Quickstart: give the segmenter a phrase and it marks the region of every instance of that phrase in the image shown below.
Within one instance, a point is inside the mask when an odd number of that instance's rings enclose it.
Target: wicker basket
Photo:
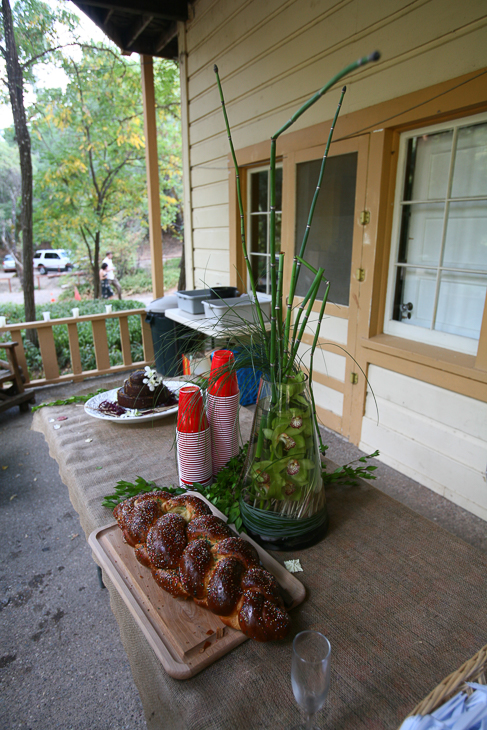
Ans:
[[[407,717],[418,715],[424,716],[430,714],[455,695],[464,690],[468,695],[472,694],[473,690],[465,684],[467,681],[487,685],[487,644],[470,659],[467,661],[456,671],[451,674],[446,678],[415,707]]]

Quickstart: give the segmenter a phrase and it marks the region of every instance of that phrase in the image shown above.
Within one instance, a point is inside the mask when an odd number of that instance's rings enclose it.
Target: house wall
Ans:
[[[366,67],[349,79],[344,113],[349,113],[413,91],[486,66],[485,37],[487,18],[485,0],[382,0],[366,1],[296,0],[247,0],[197,0],[193,4],[193,17],[181,30],[185,35],[189,138],[193,216],[194,271],[189,271],[195,287],[207,284],[228,284],[230,275],[228,219],[228,145],[213,66],[218,65],[225,96],[235,149],[268,140],[300,105],[340,69],[356,58],[378,49],[383,53],[380,64]],[[294,131],[332,118],[339,95],[338,89],[326,96],[297,121]]]
[[[378,448],[384,462],[466,509],[487,520],[486,454],[487,450],[487,404],[482,402],[371,364],[368,373],[369,382],[375,398],[368,392],[360,447],[368,453]]]
[[[301,104],[347,63],[378,48],[383,53],[379,63],[367,66],[346,80],[347,96],[334,138],[361,135],[369,159],[363,180],[364,206],[372,211],[372,223],[364,229],[359,263],[352,263],[352,291],[358,295],[347,316],[328,312],[319,334],[322,351],[315,357],[313,382],[318,412],[324,423],[368,451],[380,450],[383,461],[487,520],[487,432],[487,353],[485,337],[477,358],[413,344],[381,334],[389,253],[394,165],[398,137],[393,124],[416,127],[424,120],[483,104],[487,109],[487,77],[475,75],[487,66],[486,34],[487,8],[484,0],[377,0],[373,1],[279,0],[196,0],[193,19],[180,28],[180,48],[187,49],[182,64],[187,95],[185,156],[191,206],[186,212],[188,287],[235,283],[234,267],[242,265],[238,244],[234,175],[213,67],[219,67],[234,144],[241,165],[262,162],[268,154],[268,140]],[[325,123],[333,117],[340,91],[335,89],[313,106],[277,143],[285,168],[308,136],[310,146],[325,143]],[[464,100],[449,104],[448,81],[459,79],[457,95],[461,96],[466,73],[475,80]],[[295,188],[285,180],[283,194],[288,211],[294,204]],[[311,326],[299,353],[306,367],[313,331]],[[356,265],[366,268],[367,276],[359,291],[353,277]],[[380,411],[378,415],[361,372],[366,373]],[[351,369],[359,372],[359,385],[350,390]],[[293,249],[294,230],[287,228],[287,247]],[[342,352],[351,347],[358,369]]]

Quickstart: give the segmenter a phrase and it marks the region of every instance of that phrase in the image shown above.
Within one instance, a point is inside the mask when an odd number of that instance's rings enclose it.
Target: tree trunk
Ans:
[[[100,259],[100,231],[97,231],[95,235],[94,258],[93,263],[93,267],[94,299],[100,298],[101,292],[101,287],[100,283],[99,272],[101,264]]]
[[[23,75],[18,56],[14,33],[12,15],[9,0],[2,0],[2,7],[5,43],[5,59],[7,71],[8,86],[16,136],[19,152],[21,175],[21,215],[23,266],[23,284],[25,315],[25,321],[36,321],[35,310],[33,263],[33,230],[32,217],[33,179],[31,153],[31,142],[25,112],[23,94]],[[27,330],[27,337],[37,345],[37,334],[35,330]]]
[[[183,239],[182,253],[180,263],[180,270],[179,279],[177,287],[177,291],[184,291],[186,288],[185,265],[185,250],[184,241]]]

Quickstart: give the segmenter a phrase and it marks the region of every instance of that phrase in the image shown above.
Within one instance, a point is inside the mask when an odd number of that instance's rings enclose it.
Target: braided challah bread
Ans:
[[[273,576],[260,565],[258,553],[249,542],[235,535],[223,521],[212,514],[205,502],[192,495],[172,496],[169,492],[160,491],[132,497],[115,507],[114,515],[123,533],[124,540],[134,549],[138,561],[150,570],[157,584],[172,595],[194,600],[196,604],[218,615],[223,623],[241,631],[249,637],[262,642],[284,638],[290,630],[290,619],[285,610],[277,582]]]

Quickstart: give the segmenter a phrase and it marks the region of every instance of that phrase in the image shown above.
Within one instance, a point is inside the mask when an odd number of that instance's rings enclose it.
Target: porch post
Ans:
[[[163,269],[163,256],[161,226],[157,139],[153,66],[152,56],[146,55],[140,55],[143,99],[146,167],[147,173],[147,185],[149,220],[149,231],[151,258],[152,286],[154,299],[164,296]]]

